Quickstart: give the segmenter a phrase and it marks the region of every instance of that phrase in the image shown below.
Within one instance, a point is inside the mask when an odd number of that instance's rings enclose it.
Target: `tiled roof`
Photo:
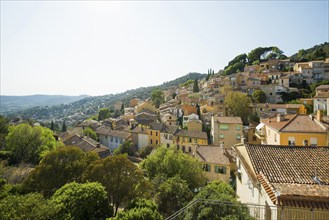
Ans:
[[[276,116],[274,117],[261,120],[262,123],[278,131],[279,131],[290,122],[293,118],[297,117],[297,115],[293,114],[295,115],[288,115],[284,116],[284,120],[283,120],[279,122],[277,122],[277,118]]]
[[[103,126],[100,127],[96,129],[96,133],[98,134],[105,135],[109,135],[109,134],[111,130],[112,129],[108,126],[103,125]]]
[[[214,146],[201,146],[196,148],[196,153],[195,155],[197,159],[203,162],[207,162],[216,164],[229,165],[230,165],[230,162],[228,158],[224,155],[223,150],[225,150],[220,147]]]
[[[317,94],[313,97],[316,98],[329,98],[329,92],[321,92]]]
[[[286,126],[279,131],[284,132],[300,132],[319,133],[325,133],[327,132],[325,128],[316,122],[313,118],[313,121],[309,116],[305,115],[298,115],[297,117],[293,118],[291,122],[286,125]]]
[[[207,138],[207,134],[206,132],[194,131],[182,130],[178,130],[180,131],[177,131],[175,135],[177,136],[181,136],[195,138],[207,139],[208,137]]]
[[[270,145],[247,145],[245,147],[247,154],[243,154],[244,148],[237,148],[237,152],[239,157],[243,163],[251,179],[254,180],[255,175],[274,204],[292,207],[305,208],[329,209],[329,147],[280,146]]]
[[[221,116],[217,116],[216,115],[215,120],[218,120],[216,121],[220,123],[231,124],[242,124],[242,121],[240,117],[229,117]]]
[[[105,146],[88,137],[82,137],[76,134],[64,141],[64,144],[67,146],[76,146],[80,148],[85,152],[94,152],[98,153],[101,158],[103,158],[110,155],[111,154],[109,149]]]
[[[316,90],[321,89],[329,89],[329,85],[321,85],[317,87],[316,86]]]
[[[256,174],[262,172],[271,183],[281,183],[304,184],[317,184],[313,177],[313,176],[317,176],[320,181],[325,185],[329,185],[329,147],[315,147],[293,146],[258,145],[245,145],[252,164],[255,170]]]
[[[132,133],[144,134],[148,134],[147,131],[147,129],[142,126],[136,126],[132,131]]]
[[[170,126],[163,123],[155,123],[157,122],[150,124],[150,129],[159,131],[163,133],[168,133],[173,134],[177,131],[178,127],[179,126]]]

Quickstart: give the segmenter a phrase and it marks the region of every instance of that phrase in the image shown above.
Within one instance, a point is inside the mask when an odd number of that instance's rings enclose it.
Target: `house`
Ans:
[[[192,152],[192,149],[196,147],[197,145],[201,146],[205,146],[208,145],[208,140],[207,133],[205,132],[194,131],[182,130],[177,130],[175,134],[174,135],[174,143],[178,150],[180,149],[184,152]]]
[[[104,158],[111,155],[111,153],[109,149],[105,146],[92,139],[88,137],[81,136],[77,134],[75,134],[73,135],[64,141],[64,144],[67,146],[76,146],[83,150],[85,152],[94,152],[98,154],[100,158]]]
[[[187,123],[192,120],[198,120],[199,118],[199,116],[197,114],[193,113],[188,115],[184,114],[183,119],[183,127],[187,126]]]
[[[177,120],[177,116],[175,114],[169,113],[165,113],[167,114],[164,114],[161,120],[163,120],[161,121],[167,125],[173,126],[176,125]]]
[[[163,124],[161,123],[153,122],[155,123],[150,124],[150,126],[148,130],[149,140],[149,146],[151,146],[155,147],[161,144],[160,133]]]
[[[312,116],[302,115],[295,115],[297,114],[283,116],[279,114],[277,116],[265,119],[262,119],[260,124],[256,128],[256,136],[261,139],[261,144],[280,145],[285,145],[308,146],[327,146],[327,128],[316,119]]]
[[[198,119],[190,119],[186,124],[187,130],[192,131],[197,131],[201,132],[202,130],[202,121]]]
[[[278,103],[282,102],[281,93],[284,92],[288,92],[288,89],[284,87],[278,85],[270,84],[268,85],[262,86],[261,89],[266,95],[267,101],[269,103]]]
[[[149,145],[149,140],[148,129],[145,127],[141,125],[140,125],[133,127],[133,129],[131,131],[132,137],[132,141],[134,145],[135,146],[139,149],[141,149],[141,148]]]
[[[150,112],[155,114],[157,113],[157,109],[150,101],[146,101],[136,106],[135,107],[135,113],[137,114],[142,112],[146,110],[148,112]]]
[[[262,118],[262,115],[274,115],[279,114],[283,115],[292,114],[306,114],[307,112],[307,110],[303,104],[277,104],[259,103],[255,103],[251,105],[252,109],[252,112],[258,115]]]
[[[327,105],[327,100],[329,97],[329,85],[321,85],[316,88],[316,94],[313,98],[314,113],[316,113],[318,109],[319,110],[327,111],[328,110]]]
[[[289,146],[267,145],[247,145],[236,146],[235,149],[237,156],[236,163],[238,170],[237,174],[236,193],[239,199],[243,203],[250,203],[265,207],[264,212],[257,208],[249,211],[257,219],[317,219],[321,220],[329,218],[329,147],[323,147]]]
[[[243,125],[242,121],[240,117],[234,117],[218,116],[214,116],[212,117],[211,126],[211,134],[212,144],[218,146],[222,145],[226,148],[230,148],[234,145],[240,143],[241,143],[243,136]]]
[[[155,114],[151,112],[144,111],[142,112],[141,112],[135,115],[135,121],[139,124],[147,126],[149,126],[151,123],[156,122],[158,117],[157,114]]]
[[[197,114],[197,107],[192,105],[187,104],[184,104],[180,105],[180,110],[181,108],[184,113],[184,115],[188,115],[193,114],[191,113]]]
[[[109,148],[113,151],[114,150],[118,148],[123,142],[131,139],[131,133],[125,131],[113,130],[112,130],[108,127],[103,126],[97,129],[96,128],[96,132],[99,137],[101,144],[102,144]]]
[[[216,146],[204,146],[200,147],[196,147],[194,153],[193,151],[193,156],[199,161],[203,164],[203,169],[206,177],[208,181],[216,181],[214,180],[221,181],[230,182],[230,162],[228,158],[225,154],[224,152],[224,148]]]
[[[279,81],[279,85],[283,87],[289,88],[289,83],[290,83],[289,79],[289,75],[281,75]]]

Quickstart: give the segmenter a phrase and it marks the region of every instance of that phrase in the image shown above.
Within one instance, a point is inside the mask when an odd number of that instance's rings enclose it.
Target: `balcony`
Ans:
[[[266,139],[265,132],[264,132],[261,130],[256,130],[255,133],[256,137],[262,140]]]

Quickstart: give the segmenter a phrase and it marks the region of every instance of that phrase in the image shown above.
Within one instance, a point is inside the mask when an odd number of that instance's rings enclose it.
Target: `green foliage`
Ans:
[[[255,103],[265,103],[267,98],[266,97],[266,93],[265,95],[264,91],[260,90],[255,90],[252,94],[252,98]]]
[[[54,121],[52,119],[51,123],[50,130],[54,131]]]
[[[190,79],[185,82],[179,85],[181,87],[188,87],[192,85],[193,83],[194,85],[194,80]]]
[[[324,42],[324,43],[319,45],[315,45],[314,47],[304,50],[306,49],[302,49],[297,52],[299,53],[297,53],[291,56],[291,60],[295,61],[296,62],[305,62],[315,60],[323,60],[329,57],[329,44],[328,42]]]
[[[248,117],[248,119],[249,123],[256,122],[260,122],[260,117],[256,114],[250,114]]]
[[[282,99],[284,103],[287,103],[291,101],[296,99],[301,98],[299,92],[295,91],[290,91],[292,92],[281,92],[280,94]]]
[[[64,119],[62,126],[62,132],[66,132],[67,130],[66,124]]]
[[[103,219],[107,217],[111,216],[110,208],[109,203],[105,189],[100,183],[92,182],[94,183],[86,183],[80,184],[75,182],[71,182],[58,189],[55,193],[51,198],[52,203],[57,209],[57,217],[61,219],[73,219],[77,220],[90,219]]]
[[[86,127],[83,131],[83,133],[84,135],[89,137],[92,138],[92,139],[97,141],[97,136],[96,132],[89,127]]]
[[[58,149],[50,152],[49,152],[30,174],[27,179],[22,186],[30,191],[37,191],[41,192],[46,196],[50,196],[58,189],[67,183],[74,181],[80,181],[83,173],[89,164],[93,161],[100,159],[96,153],[87,153],[83,152],[80,148],[76,147],[62,147]]]
[[[107,108],[101,108],[99,111],[98,116],[98,120],[101,121],[110,117],[111,115],[110,110]]]
[[[0,201],[0,219],[5,220],[18,219],[16,220],[34,219],[43,220],[56,219],[60,219],[56,217],[56,207],[52,206],[46,199],[44,199],[42,195],[38,193],[31,193],[33,194],[21,195],[10,195]]]
[[[310,86],[311,92],[312,90],[311,95],[312,97],[315,96],[316,92],[316,88],[321,85],[329,85],[329,80],[326,80],[316,83],[311,84]]]
[[[176,176],[169,178],[159,186],[156,196],[156,200],[159,206],[159,211],[165,215],[165,216],[169,216],[169,215],[174,213],[185,206],[192,198],[193,197],[193,193],[189,190],[187,181],[181,179],[177,174]]]
[[[189,216],[189,219],[243,219],[247,220],[249,219],[253,219],[249,214],[248,208],[238,202],[235,196],[235,193],[232,187],[226,182],[221,182],[215,181],[210,183],[199,191],[199,193],[193,199],[207,200],[216,201],[212,203],[201,202],[193,206],[187,211],[186,216]]]
[[[247,124],[248,120],[248,116],[250,111],[250,107],[251,101],[250,97],[247,96],[247,94],[238,92],[229,92],[225,99],[225,103],[229,113],[235,116],[241,117],[242,120],[244,124]]]
[[[12,152],[12,156],[11,160],[15,163],[26,162],[38,163],[45,154],[56,147],[56,142],[53,136],[52,131],[46,128],[39,126],[32,127],[27,124],[22,124],[10,127],[8,135],[6,137],[6,150]]]
[[[193,85],[193,91],[194,93],[198,93],[199,92],[199,88],[198,81],[199,80],[195,79]]]
[[[259,47],[254,49],[249,53],[248,54],[248,62],[249,64],[253,64],[255,61],[259,61],[260,62],[265,61],[271,59],[284,58],[283,51],[281,50],[277,47]]]
[[[202,170],[200,162],[186,154],[181,151],[171,148],[167,148],[161,145],[153,154],[148,156],[141,164],[142,169],[144,170],[150,179],[160,184],[166,180],[177,175],[183,180],[187,182],[191,191],[205,184],[206,180]]]
[[[146,146],[142,147],[139,151],[139,156],[144,159],[151,153],[154,148],[151,146]]]
[[[225,67],[224,70],[224,75],[230,75],[237,72],[242,72],[244,71],[244,67],[247,61],[247,55],[245,54],[241,54],[237,56],[227,64],[229,65]]]
[[[128,160],[127,155],[116,155],[118,156],[109,157],[99,160],[95,161],[89,166],[84,174],[84,181],[93,181],[101,183],[105,187],[109,197],[113,202],[115,210],[115,216],[118,209],[122,204],[131,200],[137,194],[142,192],[138,192],[138,185],[142,184],[144,180],[142,171],[130,161]]]
[[[145,199],[136,199],[138,200],[133,200],[123,212],[119,213],[117,217],[112,218],[109,220],[152,220],[156,219],[158,220],[162,220],[163,218],[157,209],[158,209],[157,205],[154,201]]]
[[[135,147],[131,141],[127,141],[123,142],[114,152],[114,155],[124,154],[128,154],[130,156],[136,156],[137,152],[137,148]]]
[[[156,108],[159,108],[160,104],[164,103],[165,99],[164,98],[164,94],[162,90],[160,89],[154,89],[151,94],[151,99]]]

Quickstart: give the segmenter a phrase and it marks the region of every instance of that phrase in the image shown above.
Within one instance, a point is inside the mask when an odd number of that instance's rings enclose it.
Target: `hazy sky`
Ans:
[[[129,89],[160,84],[192,72],[206,73],[210,67],[216,71],[224,68],[236,55],[249,52],[256,47],[278,46],[288,57],[302,48],[306,49],[329,41],[329,6],[328,1],[220,1],[135,1],[131,2],[95,1],[1,1],[1,95],[61,94],[66,95],[77,95],[81,94],[100,95],[122,92]]]

